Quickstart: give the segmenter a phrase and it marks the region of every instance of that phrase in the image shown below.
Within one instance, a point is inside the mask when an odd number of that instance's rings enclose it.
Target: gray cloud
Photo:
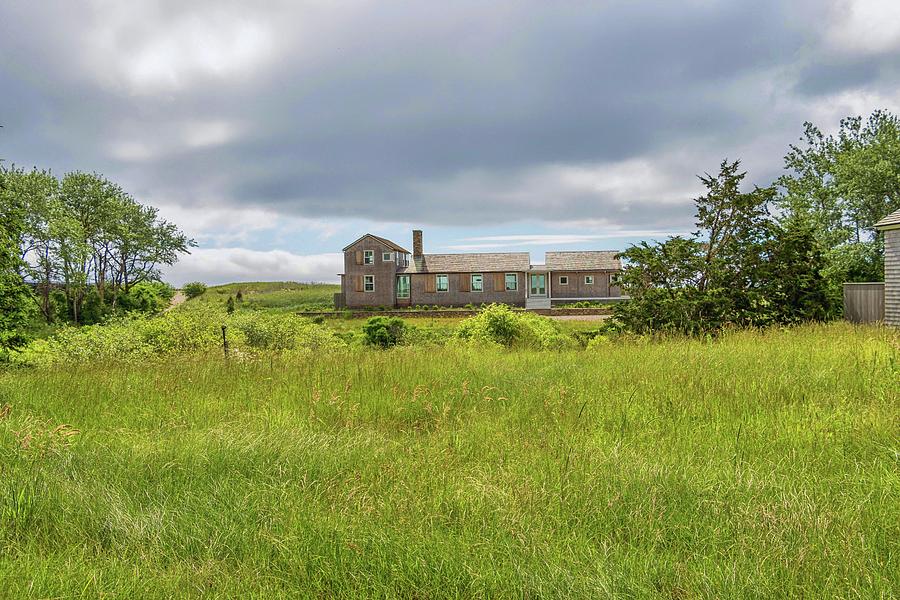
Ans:
[[[306,218],[358,217],[397,222],[467,224],[474,214],[496,222],[534,219],[550,222],[590,221],[612,227],[685,227],[691,220],[695,173],[715,169],[722,157],[743,157],[754,181],[765,184],[778,173],[786,145],[797,137],[803,120],[835,119],[848,110],[869,110],[898,102],[896,5],[883,3],[876,32],[867,13],[846,2],[627,2],[582,3],[514,2],[426,2],[276,3],[263,11],[238,2],[90,3],[79,8],[66,1],[43,7],[15,0],[0,7],[0,120],[5,126],[0,154],[19,163],[102,171],[149,201],[180,206],[253,207]]]

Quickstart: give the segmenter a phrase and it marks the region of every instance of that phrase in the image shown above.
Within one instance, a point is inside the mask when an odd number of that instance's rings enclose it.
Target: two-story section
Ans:
[[[398,271],[406,268],[409,264],[410,252],[392,241],[367,233],[344,248],[344,273],[340,274],[342,303],[348,307],[396,306],[397,297]]]

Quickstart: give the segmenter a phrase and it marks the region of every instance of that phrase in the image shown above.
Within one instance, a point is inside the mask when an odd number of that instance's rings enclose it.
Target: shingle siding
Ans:
[[[618,286],[609,284],[616,271],[552,271],[551,276],[551,290],[553,299],[562,298],[571,298],[578,299],[582,298],[613,297],[621,297],[621,292]],[[585,284],[585,276],[591,276],[595,279],[593,284]],[[563,286],[560,282],[561,277],[568,277],[568,284]]]
[[[525,280],[524,273],[517,273],[518,283],[518,290],[506,292],[505,287],[505,278],[495,278],[493,272],[483,271],[483,292],[461,291],[459,276],[468,277],[470,273],[449,273],[449,290],[445,292],[426,292],[426,283],[429,278],[433,279],[436,275],[432,273],[416,273],[411,275],[411,292],[410,305],[464,306],[468,304],[479,305],[483,303],[502,303],[519,306],[525,304]]]
[[[382,261],[382,252],[395,252],[393,246],[389,246],[374,236],[365,236],[346,248],[344,252],[344,273],[341,278],[346,307],[393,306],[395,302],[395,276],[397,269],[396,260],[388,262]],[[357,291],[357,279],[366,275],[375,275],[375,292]],[[374,255],[374,263],[370,265],[358,265],[356,261],[356,252],[373,251]]]
[[[900,229],[892,229],[884,231],[885,241],[885,323],[894,326],[900,326]],[[898,219],[900,223],[900,211],[898,211]]]

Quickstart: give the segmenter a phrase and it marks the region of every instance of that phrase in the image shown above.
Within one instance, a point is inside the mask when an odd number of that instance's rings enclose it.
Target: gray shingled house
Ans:
[[[900,210],[896,210],[874,225],[876,229],[883,232],[885,245],[884,300],[884,323],[889,325],[900,326]]]
[[[413,249],[412,253],[392,241],[370,234],[364,235],[344,248],[344,271],[341,275],[341,292],[335,302],[341,307],[400,307],[422,305],[455,306],[488,303],[503,303],[531,308],[549,308],[552,303],[620,298],[621,293],[613,278],[621,267],[614,251],[546,252],[544,264],[532,264],[528,252],[492,253],[424,254],[422,231],[416,229],[413,233]]]

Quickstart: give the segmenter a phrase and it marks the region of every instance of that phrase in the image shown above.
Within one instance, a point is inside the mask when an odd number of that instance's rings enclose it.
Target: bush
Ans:
[[[161,311],[167,307],[174,293],[173,289],[165,283],[157,282],[141,282],[131,287],[127,293],[122,295],[119,301],[122,308],[126,310],[130,310],[153,314]]]
[[[192,282],[184,285],[182,290],[188,299],[192,299],[200,296],[206,291],[207,287],[204,283],[200,282]]]
[[[363,331],[365,335],[366,343],[383,348],[387,348],[402,343],[407,330],[406,323],[401,319],[397,317],[382,317],[371,317],[363,327]]]
[[[240,331],[248,347],[253,349],[281,351],[303,349],[316,350],[341,347],[345,344],[328,329],[305,318],[290,314],[270,314],[255,311],[238,313],[230,318],[229,322]]]
[[[577,343],[573,338],[563,333],[557,323],[551,319],[530,313],[513,311],[509,306],[502,304],[491,304],[476,315],[466,319],[460,324],[457,334],[460,338],[476,343],[484,343],[510,347],[517,346],[538,349],[560,349],[576,347]]]
[[[21,362],[32,364],[51,364],[75,361],[144,359],[175,352],[218,351],[222,344],[222,326],[227,325],[226,334],[230,347],[235,349],[285,351],[339,348],[346,345],[327,328],[300,317],[288,314],[268,314],[261,312],[242,312],[229,316],[218,306],[199,303],[151,317],[136,313],[113,319],[102,325],[63,328],[50,338],[36,341],[27,346],[17,358]]]

